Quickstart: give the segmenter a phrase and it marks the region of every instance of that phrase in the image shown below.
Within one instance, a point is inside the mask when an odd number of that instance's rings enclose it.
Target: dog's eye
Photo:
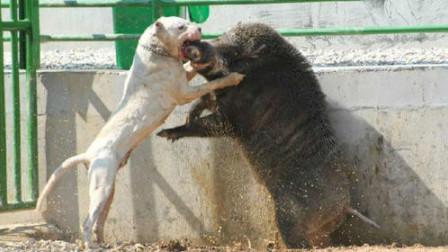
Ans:
[[[186,25],[182,25],[178,27],[178,31],[179,29],[181,31],[186,29]]]

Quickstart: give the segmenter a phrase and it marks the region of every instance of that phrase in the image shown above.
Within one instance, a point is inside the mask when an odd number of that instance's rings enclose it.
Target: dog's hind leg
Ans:
[[[97,221],[94,226],[93,231],[95,233],[97,242],[101,244],[104,240],[104,228],[106,220],[110,210],[111,204],[113,200],[115,191],[115,182],[105,204],[102,211],[101,212]]]
[[[119,164],[119,163],[112,153],[104,153],[102,156],[92,160],[89,170],[89,193],[90,199],[88,216],[86,218],[83,225],[83,239],[85,244],[88,248],[92,247],[91,236],[93,225],[95,225],[104,209],[110,196],[113,191],[114,183]]]

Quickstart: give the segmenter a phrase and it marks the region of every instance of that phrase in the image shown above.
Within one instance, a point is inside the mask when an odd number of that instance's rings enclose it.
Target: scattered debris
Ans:
[[[94,252],[179,252],[183,251],[198,252],[206,252],[210,251],[217,252],[238,252],[245,251],[250,252],[261,251],[289,251],[287,250],[276,247],[275,242],[268,244],[267,248],[259,250],[243,246],[243,243],[235,243],[231,246],[220,247],[208,246],[192,246],[188,240],[174,240],[170,241],[162,241],[155,243],[116,242],[107,244],[103,244],[100,248],[87,250]],[[22,241],[13,241],[5,242],[0,235],[0,252],[7,252],[29,251],[36,252],[74,252],[87,251],[82,248],[82,243],[74,243],[58,240],[53,241],[49,240],[36,240],[32,238]],[[391,244],[392,245],[380,246],[377,245],[373,246],[367,245],[343,247],[333,247],[322,249],[304,249],[288,250],[290,251],[305,252],[443,252],[448,251],[448,247],[426,247],[419,244],[412,246],[398,246]]]
[[[16,225],[12,225],[0,226],[0,243],[7,242],[22,241],[26,241],[31,239],[38,240],[42,239],[47,240],[60,240],[65,238],[63,232],[53,225],[44,223],[38,223],[36,224]]]

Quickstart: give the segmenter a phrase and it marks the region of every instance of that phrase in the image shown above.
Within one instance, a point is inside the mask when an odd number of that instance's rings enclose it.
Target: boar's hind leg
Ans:
[[[160,131],[157,135],[163,137],[167,138],[168,140],[175,141],[181,138],[188,137],[216,137],[227,136],[231,133],[230,127],[226,124],[221,116],[217,114],[212,114],[207,116],[195,119],[190,121],[188,125],[185,125]]]
[[[284,241],[288,248],[303,248],[307,247],[318,248],[327,247],[331,245],[330,232],[324,229],[313,230],[313,232],[309,232],[308,222],[310,217],[303,213],[305,212],[299,210],[297,207],[276,209],[276,218],[279,230],[281,234]]]
[[[309,246],[313,247],[314,248],[323,248],[327,247],[331,245],[330,233],[320,232],[317,232],[313,233],[307,234],[307,239]]]
[[[285,244],[289,249],[294,248],[303,248],[307,247],[306,222],[306,218],[305,209],[303,209],[286,191],[279,197],[274,197],[275,209],[275,217],[279,231]]]

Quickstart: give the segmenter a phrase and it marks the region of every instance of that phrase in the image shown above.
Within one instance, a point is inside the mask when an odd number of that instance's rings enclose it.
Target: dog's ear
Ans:
[[[157,21],[153,24],[155,25],[156,32],[159,32],[164,30],[165,29],[163,24],[161,23],[163,22]]]
[[[168,36],[168,32],[165,27],[163,23],[161,21],[157,21],[154,23],[155,31],[155,36],[163,43],[167,43],[169,40]]]

